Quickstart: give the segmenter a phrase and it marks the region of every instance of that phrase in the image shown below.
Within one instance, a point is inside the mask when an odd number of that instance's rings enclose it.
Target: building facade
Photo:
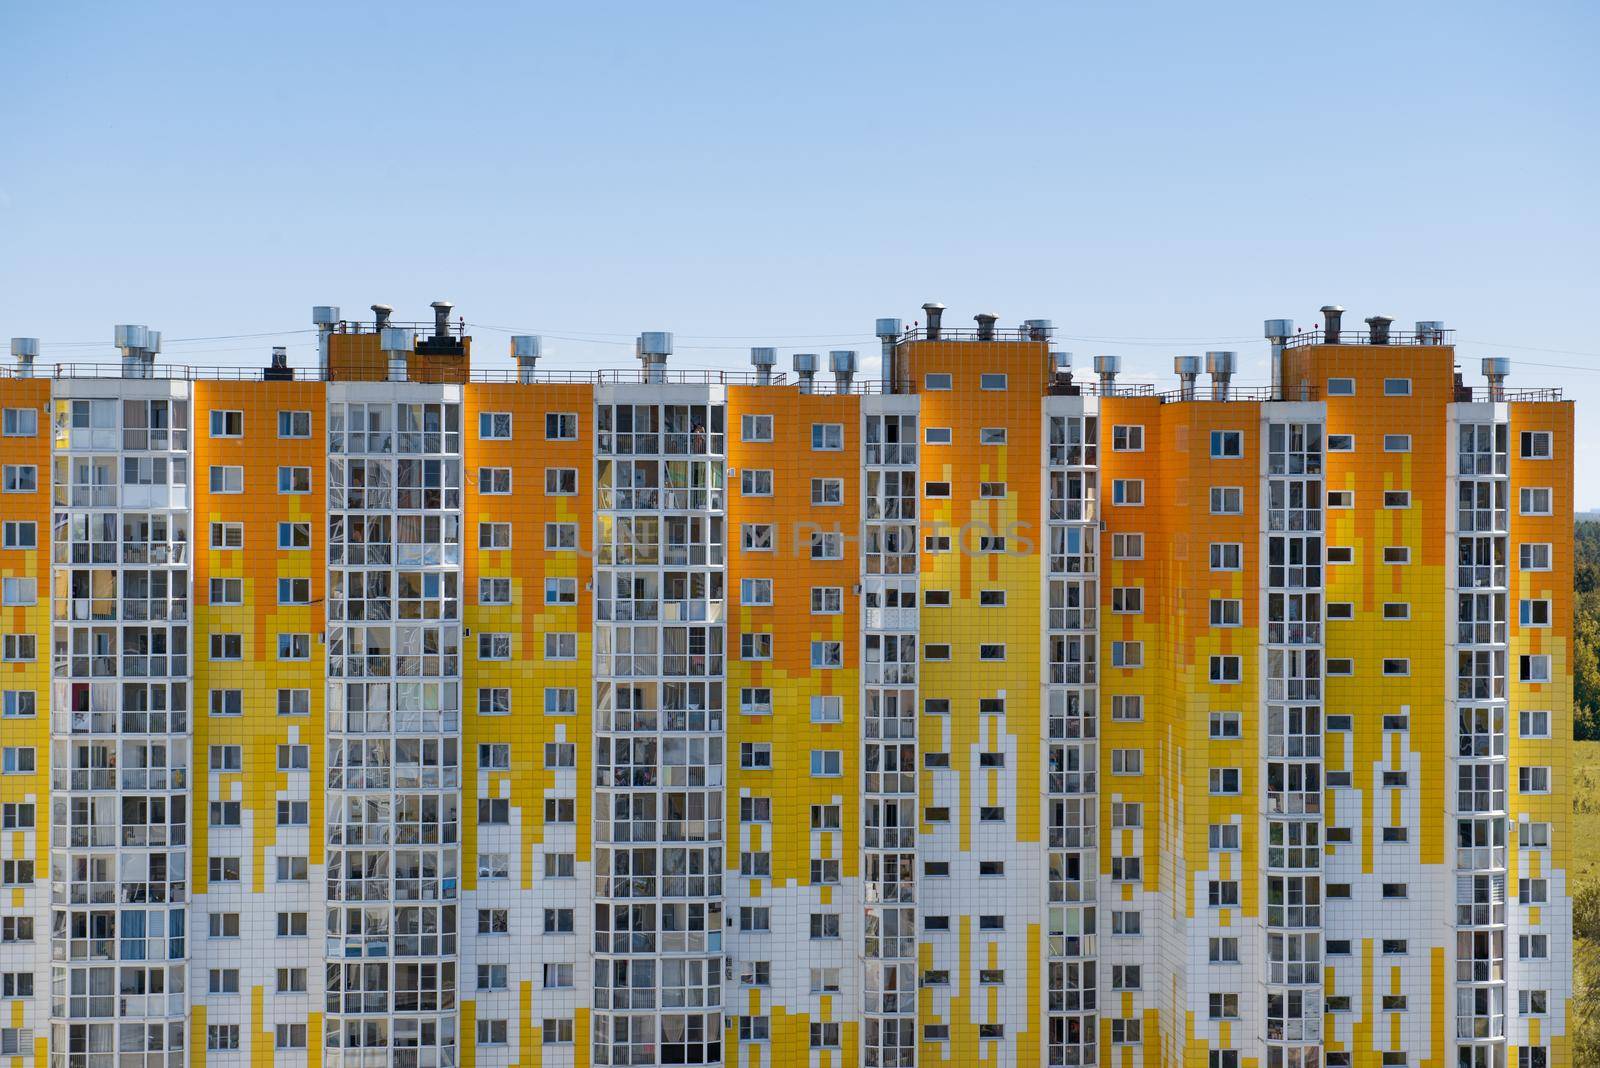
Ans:
[[[1120,383],[1114,356],[1074,378],[1045,321],[950,330],[936,304],[912,330],[881,319],[882,370],[865,380],[853,352],[796,355],[791,379],[759,348],[749,374],[670,370],[671,334],[641,334],[639,371],[571,373],[538,369],[539,339],[514,337],[512,369],[472,368],[472,340],[439,303],[433,323],[354,322],[318,308],[319,367],[210,372],[160,363],[158,333],[118,326],[119,364],[33,366],[38,343],[18,338],[0,388],[3,767],[0,1058],[17,1068],[180,1068],[186,1064],[473,1065],[910,1065],[1541,1068],[1570,1064],[1571,910],[1567,885],[1573,562],[1573,411],[1555,391],[1508,388],[1506,361],[1485,361],[1488,386],[1466,386],[1442,324],[1345,326],[1337,307],[1312,331],[1271,319],[1272,386],[1235,386],[1233,353],[1178,358],[1176,389]]]

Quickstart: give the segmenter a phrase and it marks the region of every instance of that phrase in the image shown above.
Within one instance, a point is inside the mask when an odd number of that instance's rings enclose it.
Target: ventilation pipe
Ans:
[[[393,310],[392,306],[385,304],[374,304],[370,306],[375,318],[375,330],[381,331],[389,326]]]
[[[1231,379],[1235,370],[1236,353],[1231,351],[1214,351],[1206,353],[1206,368],[1213,380],[1213,399],[1227,401],[1229,397]]]
[[[1340,344],[1342,315],[1345,309],[1341,306],[1335,305],[1325,305],[1320,310],[1324,317],[1325,322],[1323,342],[1327,344]]]
[[[1482,359],[1482,370],[1489,383],[1489,399],[1496,403],[1505,401],[1505,381],[1511,371],[1511,360],[1505,357],[1490,357]]]
[[[875,324],[875,336],[880,340],[881,352],[880,382],[884,393],[893,392],[895,387],[894,370],[894,352],[895,344],[902,331],[902,322],[897,318],[878,318]]]
[[[1093,361],[1094,369],[1099,376],[1101,396],[1113,396],[1116,392],[1115,379],[1120,370],[1120,357],[1115,355],[1101,355],[1094,357]]]
[[[156,353],[161,349],[161,332],[150,330],[146,325],[122,324],[114,326],[114,345],[122,351],[122,362],[124,377],[135,378],[153,378],[153,365]]]
[[[415,346],[415,336],[410,329],[386,326],[379,332],[380,346],[386,357],[387,365],[387,380],[391,382],[404,382],[408,380],[408,360]]]
[[[776,349],[769,347],[751,347],[750,352],[750,363],[756,368],[757,382],[761,385],[769,385],[772,381],[773,368],[776,362]]]
[[[314,306],[312,320],[318,334],[318,359],[319,373],[325,380],[328,373],[329,349],[330,345],[329,338],[339,320],[340,310],[338,306]]]
[[[1392,317],[1378,315],[1364,319],[1369,328],[1369,342],[1373,345],[1388,345],[1390,341],[1390,327],[1393,321]]]
[[[1418,344],[1427,345],[1443,345],[1444,321],[1416,321],[1415,328]]]
[[[17,360],[16,378],[33,378],[33,365],[39,351],[39,339],[30,337],[15,337],[10,340],[10,352]]]
[[[542,355],[542,337],[537,335],[515,335],[510,338],[511,354],[517,365],[518,382],[526,384],[535,380],[537,362]]]
[[[1023,321],[1022,330],[1030,341],[1047,341],[1053,333],[1053,321],[1046,319],[1031,319]]]
[[[1180,399],[1186,401],[1194,400],[1196,395],[1195,385],[1202,368],[1202,363],[1200,357],[1179,355],[1174,357],[1174,370],[1180,380]]]
[[[818,355],[809,353],[798,353],[793,356],[793,367],[799,379],[799,386],[802,393],[813,393],[815,389],[815,377],[818,367]]]
[[[666,367],[667,359],[673,351],[673,333],[662,331],[649,331],[639,334],[636,344],[636,354],[642,365],[645,381],[657,384],[665,383],[666,378]]]
[[[449,316],[454,307],[452,302],[444,300],[431,302],[430,306],[434,313],[434,330],[433,339],[438,340],[446,340],[449,336]]]
[[[993,313],[980,313],[974,316],[977,325],[977,341],[995,341],[995,325],[999,317]]]
[[[1284,354],[1288,338],[1294,334],[1295,325],[1292,319],[1272,319],[1264,321],[1264,335],[1270,341],[1271,355],[1271,397],[1276,400],[1284,400]]]
[[[263,372],[263,381],[288,381],[293,379],[293,373],[288,364],[287,350],[286,346],[273,346],[270,364]]]
[[[853,350],[831,350],[829,354],[830,369],[835,376],[836,392],[841,394],[850,393],[854,375],[857,369],[857,352]]]
[[[926,318],[926,330],[925,335],[927,340],[936,341],[941,339],[941,331],[942,315],[945,308],[943,304],[935,302],[929,302],[922,305]]]
[[[1072,353],[1068,351],[1054,350],[1049,353],[1050,364],[1053,372],[1059,375],[1070,372],[1072,361]]]

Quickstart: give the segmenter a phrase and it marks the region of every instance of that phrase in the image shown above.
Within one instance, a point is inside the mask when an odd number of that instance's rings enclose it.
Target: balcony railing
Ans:
[[[1385,341],[1373,341],[1369,330],[1362,327],[1342,328],[1336,340],[1329,342],[1325,330],[1315,329],[1302,332],[1285,339],[1285,346],[1291,348],[1325,344],[1352,345],[1383,347],[1418,346],[1435,347],[1454,345],[1455,330],[1444,330],[1424,333],[1390,330]]]

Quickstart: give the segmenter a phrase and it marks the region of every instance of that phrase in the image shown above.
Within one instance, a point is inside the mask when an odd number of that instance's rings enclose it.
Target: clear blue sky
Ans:
[[[425,318],[429,299],[453,298],[468,321],[561,336],[553,366],[628,366],[627,339],[643,328],[678,332],[677,366],[744,365],[746,345],[774,342],[783,352],[852,346],[871,353],[874,316],[916,317],[923,300],[944,300],[956,321],[991,308],[1007,323],[1050,316],[1067,340],[1081,365],[1094,352],[1121,352],[1132,376],[1169,381],[1173,353],[1239,348],[1246,381],[1266,379],[1261,319],[1286,315],[1306,324],[1330,300],[1364,315],[1447,320],[1472,381],[1481,355],[1513,356],[1515,384],[1562,384],[1579,399],[1582,453],[1600,455],[1600,346],[1595,319],[1600,8],[1585,3],[613,4],[58,4],[17,1],[0,12],[6,59],[0,98],[0,334],[41,336],[45,361],[109,356],[113,322],[145,322],[174,339],[284,331],[282,338],[171,343],[163,359],[194,364],[261,363],[274,339],[311,360],[310,305],[394,303],[401,318]],[[1600,508],[1600,463],[1580,455],[1578,505]],[[505,335],[477,328],[482,362],[503,359]]]

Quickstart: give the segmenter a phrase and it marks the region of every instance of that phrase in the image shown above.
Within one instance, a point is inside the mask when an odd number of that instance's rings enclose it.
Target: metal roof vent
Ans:
[[[1369,328],[1369,342],[1374,345],[1388,345],[1390,340],[1390,327],[1393,321],[1392,317],[1378,315],[1364,319]]]
[[[1328,344],[1340,344],[1342,315],[1345,309],[1341,306],[1329,304],[1324,306],[1319,310],[1323,313],[1325,322],[1323,343]]]
[[[313,325],[322,328],[330,328],[339,322],[340,309],[338,306],[314,306],[312,314]]]
[[[995,325],[1000,317],[993,313],[979,313],[973,317],[977,324],[977,340],[984,341],[993,341],[995,337]]]
[[[415,336],[410,329],[384,326],[379,333],[380,347],[387,357],[387,380],[393,382],[403,382],[408,380],[408,360],[415,347]]]
[[[287,346],[274,346],[272,350],[271,359],[268,367],[263,370],[263,381],[286,381],[294,379],[293,373],[288,364]]]
[[[1093,367],[1099,377],[1101,394],[1105,396],[1114,396],[1116,391],[1115,380],[1117,375],[1120,371],[1120,357],[1115,355],[1098,355],[1093,358]]]
[[[1295,325],[1292,319],[1271,319],[1264,321],[1264,335],[1270,342],[1271,356],[1272,399],[1283,400],[1283,362],[1287,339],[1294,334]]]
[[[1236,368],[1236,353],[1232,351],[1214,351],[1206,353],[1206,368],[1213,380],[1213,398],[1219,400],[1228,400],[1231,380]]]
[[[652,383],[664,383],[666,379],[666,363],[674,348],[672,333],[663,331],[649,331],[640,333],[636,342],[636,354],[641,363],[645,380]]]
[[[323,378],[327,378],[329,353],[329,336],[340,321],[340,308],[336,306],[313,306],[312,320],[318,334],[318,369]]]
[[[1443,344],[1443,337],[1445,326],[1444,321],[1416,321],[1415,328],[1418,343],[1424,345],[1438,345]]]
[[[896,341],[902,332],[902,321],[897,318],[878,318],[875,322],[875,335],[880,341],[881,351],[880,380],[884,393],[892,392],[894,388],[894,348]]]
[[[431,302],[430,306],[434,313],[434,332],[433,337],[440,340],[449,338],[449,316],[454,307],[453,302],[442,300]]]
[[[517,364],[518,382],[531,383],[534,379],[537,362],[542,355],[542,338],[537,335],[515,335],[510,338],[511,355]]]
[[[942,315],[945,308],[943,304],[936,302],[927,302],[922,306],[926,317],[926,330],[925,335],[928,340],[939,340],[941,336]]]
[[[161,348],[161,334],[143,325],[123,324],[114,326],[114,345],[121,350],[124,376],[132,378],[153,378],[153,366],[155,355]]]
[[[380,331],[389,326],[393,311],[392,306],[385,304],[374,304],[370,306],[375,318],[375,330]]]
[[[771,385],[773,369],[776,363],[776,349],[771,347],[751,347],[750,352],[750,362],[756,370],[758,385]]]
[[[796,353],[793,357],[793,367],[798,376],[801,393],[814,393],[814,381],[818,366],[818,355],[811,353]]]
[[[1030,341],[1046,341],[1053,335],[1053,321],[1048,319],[1031,319],[1023,321],[1022,328]]]
[[[1194,400],[1196,392],[1195,387],[1196,381],[1202,369],[1202,360],[1196,356],[1179,355],[1174,357],[1174,370],[1180,379],[1180,400]]]
[[[829,366],[835,377],[836,389],[838,393],[850,393],[852,381],[858,366],[857,352],[853,350],[831,350],[829,354]]]
[[[1073,354],[1069,351],[1055,350],[1049,353],[1052,368],[1058,373],[1069,371],[1072,365],[1072,358]]]
[[[1489,383],[1489,400],[1502,403],[1505,399],[1505,381],[1511,370],[1511,360],[1506,357],[1487,357],[1482,360],[1482,370]]]
[[[25,378],[32,377],[34,361],[39,352],[39,339],[30,337],[15,337],[10,339],[10,352],[17,360],[16,377]]]

